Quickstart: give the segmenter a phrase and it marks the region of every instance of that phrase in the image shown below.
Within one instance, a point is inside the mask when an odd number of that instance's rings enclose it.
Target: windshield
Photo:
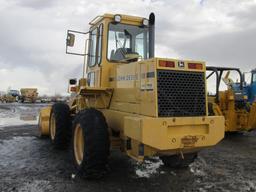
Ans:
[[[149,48],[148,43],[149,45],[148,34],[148,28],[146,27],[135,26],[131,25],[120,24],[114,24],[110,23],[109,25],[108,40],[108,55],[107,53],[108,60],[115,61],[117,61],[124,60],[128,54],[133,54],[143,59],[147,59],[149,56]]]
[[[9,93],[12,94],[19,94],[19,91],[17,90],[10,90]]]

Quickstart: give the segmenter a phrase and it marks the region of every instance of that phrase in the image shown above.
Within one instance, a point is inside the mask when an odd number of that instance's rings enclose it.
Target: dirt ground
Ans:
[[[103,180],[89,181],[76,177],[76,173],[72,166],[69,151],[60,151],[53,149],[48,139],[38,139],[37,134],[36,117],[39,110],[43,105],[17,104],[0,104],[0,191],[33,191],[37,192],[46,191],[90,191],[94,192],[101,191],[159,191],[198,191],[202,192],[207,191],[256,191],[256,133],[252,132],[244,134],[228,135],[221,143],[214,147],[201,151],[197,160],[187,169],[178,170],[165,168],[160,160],[156,158],[149,160],[142,164],[138,164],[118,151],[112,151],[109,162],[110,171]]]

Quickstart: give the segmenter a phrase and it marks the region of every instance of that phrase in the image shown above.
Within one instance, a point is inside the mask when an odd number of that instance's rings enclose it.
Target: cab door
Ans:
[[[101,24],[91,30],[90,33],[88,48],[89,50],[87,56],[87,72],[88,86],[91,87],[100,87],[101,78],[101,74],[102,50],[102,38],[103,28],[103,24]]]

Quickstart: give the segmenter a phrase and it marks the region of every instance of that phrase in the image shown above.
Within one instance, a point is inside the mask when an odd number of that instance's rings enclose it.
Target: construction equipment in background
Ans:
[[[54,146],[58,148],[66,148],[71,141],[74,163],[79,172],[87,177],[101,176],[102,171],[106,166],[111,147],[119,149],[135,160],[141,161],[146,157],[159,156],[167,167],[185,167],[192,163],[201,149],[216,145],[224,136],[224,118],[220,116],[208,116],[206,82],[206,70],[205,63],[201,61],[181,60],[154,57],[155,40],[154,31],[155,16],[151,13],[149,19],[125,15],[118,15],[106,14],[96,17],[90,24],[90,30],[86,33],[68,30],[66,45],[66,53],[84,56],[83,76],[77,83],[77,79],[70,79],[70,91],[73,95],[69,105],[62,103],[57,103],[48,108],[41,109],[39,125],[41,135],[49,135]],[[86,34],[90,36],[86,41],[85,53],[72,52],[68,49],[75,46],[75,34]]]
[[[21,88],[20,90],[21,96],[20,95],[20,100],[23,104],[23,102],[34,103],[36,102],[38,95],[37,88]]]
[[[17,99],[16,100],[17,102],[20,96],[20,94],[19,90],[9,90],[7,94]]]
[[[16,102],[16,98],[8,94],[7,94],[0,96],[0,101],[3,103],[11,103]]]
[[[225,118],[225,131],[228,132],[248,131],[256,129],[256,102],[255,98],[256,94],[256,71],[254,70],[251,71],[251,81],[248,85],[244,80],[244,76],[239,68],[215,67],[207,67],[207,71],[210,72],[206,79],[215,78],[216,80],[216,95],[208,95],[209,109],[209,115],[223,115]],[[235,72],[240,79],[235,83],[229,76],[231,71]],[[222,79],[227,86],[227,90],[224,91],[220,91],[220,86]]]
[[[17,90],[8,90],[8,92],[6,93],[1,94],[0,99],[1,102],[4,103],[9,103],[18,102],[20,95],[19,91]]]

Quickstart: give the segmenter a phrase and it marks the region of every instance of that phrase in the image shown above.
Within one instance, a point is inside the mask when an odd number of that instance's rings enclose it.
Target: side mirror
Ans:
[[[67,46],[72,47],[74,46],[75,39],[75,35],[72,33],[68,33],[67,35],[66,44]]]
[[[75,79],[70,79],[69,82],[70,85],[76,85],[77,84],[77,80]]]

